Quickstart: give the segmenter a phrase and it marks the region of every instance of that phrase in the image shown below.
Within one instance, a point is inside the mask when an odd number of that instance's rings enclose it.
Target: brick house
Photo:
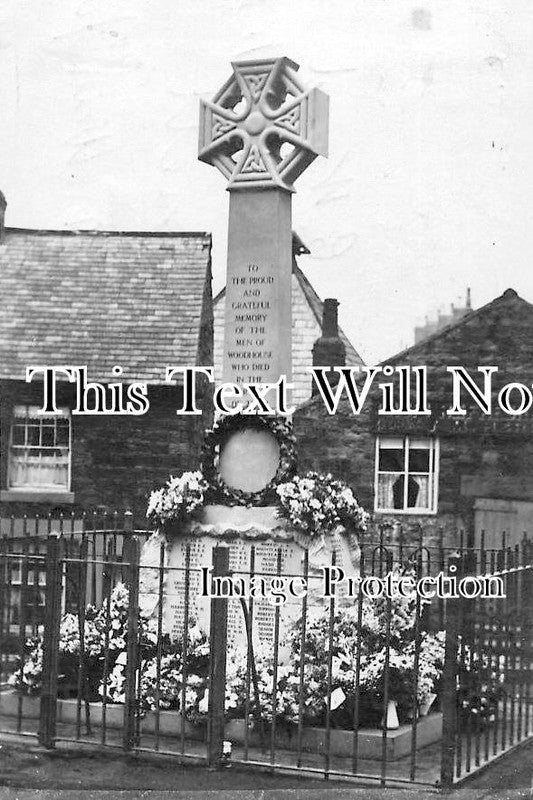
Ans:
[[[384,362],[390,366],[427,365],[429,416],[400,415],[386,416],[377,415],[380,394],[374,386],[359,416],[354,415],[348,401],[343,398],[336,414],[330,416],[321,397],[315,396],[295,413],[295,431],[298,437],[300,468],[332,471],[347,480],[364,506],[373,512],[376,522],[397,523],[413,534],[423,528],[427,542],[439,540],[454,547],[458,529],[464,528],[477,544],[484,529],[486,547],[498,546],[505,531],[508,544],[514,544],[533,529],[533,411],[513,416],[499,409],[496,399],[499,388],[514,380],[531,387],[533,375],[533,306],[510,289],[496,299]],[[477,366],[498,366],[498,372],[493,375],[494,408],[489,416],[484,414],[467,392],[463,401],[468,413],[465,417],[449,417],[445,410],[451,406],[452,378],[445,366],[462,365],[483,385]]]
[[[311,253],[297,234],[293,232],[292,273],[292,382],[295,387],[292,394],[292,402],[297,406],[310,398],[312,387],[312,378],[308,368],[312,366],[312,352],[314,343],[322,334],[324,304],[298,264],[296,257]],[[225,288],[216,295],[213,302],[214,312],[214,362],[216,379],[221,381],[222,375],[224,327],[225,297]],[[348,367],[362,365],[363,361],[343,331],[339,328],[339,336],[345,348],[345,362]]]
[[[0,319],[0,418],[2,438],[0,493],[3,517],[75,511],[105,506],[111,510],[130,508],[137,514],[143,515],[148,493],[167,479],[169,474],[197,467],[203,432],[210,422],[208,401],[202,416],[176,415],[181,405],[182,387],[165,384],[166,365],[212,365],[211,235],[204,233],[124,233],[48,231],[3,228],[0,246],[0,289],[3,307]],[[109,383],[147,382],[150,408],[144,415],[71,415],[76,402],[75,386],[65,381],[58,386],[57,406],[61,416],[36,416],[43,399],[43,381],[24,382],[28,365],[87,365],[88,380],[104,384],[109,394]],[[119,379],[112,368],[118,365],[124,370]]]

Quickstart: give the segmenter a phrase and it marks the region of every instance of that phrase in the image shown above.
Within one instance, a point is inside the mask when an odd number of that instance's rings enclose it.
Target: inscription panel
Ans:
[[[281,375],[291,375],[291,294],[292,244],[290,198],[287,193],[274,189],[267,191],[232,192],[230,200],[230,219],[228,243],[228,265],[225,310],[223,378],[236,384],[276,382]]]

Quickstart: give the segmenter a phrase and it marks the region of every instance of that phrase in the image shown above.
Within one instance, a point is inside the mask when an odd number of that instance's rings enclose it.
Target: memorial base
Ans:
[[[401,725],[398,729],[387,731],[386,742],[386,761],[395,761],[410,754],[412,746],[412,725]],[[381,729],[359,728],[358,733],[358,754],[360,758],[372,760],[382,760],[383,734]],[[417,750],[440,740],[442,736],[442,713],[433,713],[417,721]],[[349,758],[353,755],[354,731],[333,729],[330,732],[330,755]],[[304,727],[302,738],[302,751],[323,754],[326,749],[326,732],[324,728]],[[290,729],[276,729],[276,747],[285,750],[296,750],[298,745],[297,725]],[[225,730],[225,737],[234,744],[244,743],[245,724],[243,719],[228,721]],[[261,747],[260,733],[249,729],[248,744],[253,747]],[[270,741],[268,734],[266,740]]]
[[[411,754],[412,725],[401,725],[398,729],[386,732],[386,759],[391,762]],[[358,757],[379,761],[382,757],[383,733],[381,729],[359,728],[358,733]],[[438,712],[419,718],[417,725],[417,750],[438,741],[442,738],[442,713]],[[330,733],[330,755],[350,758],[353,751],[353,731],[332,729]],[[302,738],[302,751],[323,754],[326,746],[326,732],[324,728],[304,727]],[[183,721],[179,711],[161,710],[159,714],[159,731],[161,735],[177,736],[182,733]],[[57,722],[76,724],[78,703],[76,699],[57,699]],[[276,731],[276,748],[295,751],[298,743],[297,725],[289,729],[280,727]],[[17,717],[20,695],[12,690],[0,693],[0,714],[7,717]],[[110,729],[123,729],[125,707],[121,704],[108,704],[105,713],[106,727]],[[225,728],[225,738],[235,744],[243,744],[245,739],[245,719],[235,719],[227,722]],[[22,719],[38,719],[40,712],[40,697],[22,696]],[[91,727],[102,728],[104,715],[102,703],[89,703]],[[190,740],[201,741],[205,739],[205,726],[195,726],[186,721],[184,734]],[[141,733],[154,734],[156,729],[156,713],[152,711],[146,713],[141,720]],[[250,727],[248,735],[248,744],[252,747],[261,747],[261,738],[257,731]],[[81,724],[85,726],[85,703],[81,705]],[[266,741],[271,742],[268,733]]]
[[[391,762],[411,754],[412,725],[401,725],[398,729],[386,732],[386,759]],[[379,729],[359,728],[358,733],[358,757],[379,761],[382,757],[383,732]],[[442,738],[442,713],[431,713],[417,721],[417,750],[438,741]],[[330,733],[330,755],[351,758],[353,750],[353,731],[332,729]],[[323,754],[326,746],[326,732],[324,728],[304,727],[302,738],[302,751]],[[183,721],[179,711],[161,710],[159,714],[159,731],[161,735],[177,736],[182,733]],[[76,724],[78,703],[76,699],[58,699],[57,704],[57,722]],[[17,717],[19,705],[19,694],[12,690],[0,693],[0,714],[7,717]],[[279,727],[276,732],[276,748],[294,751],[297,747],[297,726],[289,729]],[[124,721],[124,706],[120,704],[108,704],[105,713],[106,728],[122,730]],[[227,721],[225,728],[225,738],[235,744],[244,744],[245,734],[244,718]],[[22,696],[22,719],[39,719],[41,698]],[[91,727],[102,728],[104,715],[102,703],[89,703]],[[205,739],[205,726],[195,726],[186,721],[184,734],[190,740],[201,741]],[[156,729],[156,713],[152,711],[146,713],[141,720],[141,733],[154,734]],[[261,738],[257,731],[249,729],[248,744],[252,747],[261,747]],[[81,705],[81,725],[85,725],[85,703]],[[266,738],[270,742],[269,733]]]
[[[175,710],[159,710],[159,734],[175,736],[182,734],[183,722],[181,714]],[[78,704],[77,699],[57,699],[57,723],[72,724],[77,724]],[[8,717],[18,717],[18,712],[20,696],[14,689],[0,693],[0,715]],[[114,730],[121,730],[124,726],[124,704],[108,704],[105,708],[105,727]],[[40,696],[22,696],[22,719],[39,719],[40,713]],[[91,728],[102,729],[104,718],[104,707],[102,703],[92,701],[89,705],[89,717]],[[154,734],[157,726],[157,716],[155,711],[150,711],[145,713],[140,722],[141,733]],[[197,726],[185,721],[185,736],[191,740],[203,740],[205,736],[205,727]],[[86,719],[85,702],[81,703],[81,726],[85,727]]]

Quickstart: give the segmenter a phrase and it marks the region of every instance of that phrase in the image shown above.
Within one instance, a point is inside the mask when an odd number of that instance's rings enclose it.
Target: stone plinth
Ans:
[[[412,750],[412,725],[401,725],[397,730],[388,730],[386,736],[385,761],[395,761],[409,755]],[[358,756],[364,759],[380,761],[383,753],[383,731],[377,728],[359,728],[358,733]],[[439,741],[442,737],[442,713],[434,713],[417,720],[417,750]],[[351,730],[331,729],[329,736],[330,755],[339,757],[352,758],[354,734]],[[327,750],[327,738],[325,729],[305,726],[303,730],[302,743],[302,751],[323,755]],[[276,732],[276,747],[283,750],[295,750],[297,746],[297,731],[295,726],[293,730],[286,731],[280,728]],[[232,720],[227,723],[225,734],[230,741],[237,744],[244,742],[245,734],[244,720]],[[260,745],[260,735],[255,731],[249,731],[248,743],[254,748]]]

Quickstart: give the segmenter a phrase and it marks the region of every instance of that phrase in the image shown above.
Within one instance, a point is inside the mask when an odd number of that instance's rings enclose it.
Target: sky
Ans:
[[[464,301],[466,286],[471,287],[473,307],[480,307],[511,287],[533,303],[533,47],[533,2],[524,0],[280,0],[1,0],[0,9],[0,184],[8,202],[6,225],[29,228],[176,231],[210,231],[213,235],[214,291],[224,284],[228,201],[225,179],[215,168],[197,161],[199,99],[211,99],[231,73],[231,61],[285,55],[300,65],[299,75],[308,89],[316,85],[330,96],[330,158],[318,158],[298,180],[293,198],[293,226],[312,253],[298,262],[322,297],[338,297],[340,322],[367,364],[375,363],[413,343],[413,327]]]

